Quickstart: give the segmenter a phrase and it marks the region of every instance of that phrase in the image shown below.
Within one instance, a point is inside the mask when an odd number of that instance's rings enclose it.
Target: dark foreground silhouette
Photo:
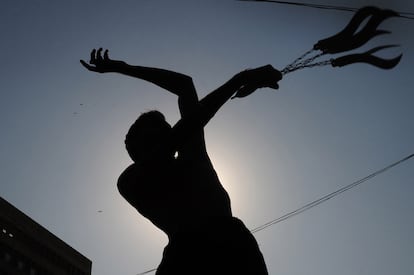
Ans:
[[[132,66],[122,61],[109,59],[107,50],[102,57],[102,49],[92,51],[90,62],[80,61],[88,70],[101,73],[115,72],[149,81],[178,96],[178,102],[181,118],[172,128],[166,121],[163,114],[155,110],[142,114],[129,129],[125,140],[126,148],[133,162],[119,177],[118,188],[122,196],[145,217],[167,234],[170,243],[164,248],[163,258],[155,274],[242,274],[257,275],[268,274],[264,260],[256,241],[250,232],[240,220],[232,216],[229,196],[221,184],[213,167],[206,150],[203,128],[230,97],[243,97],[253,93],[256,89],[266,87],[278,89],[277,83],[282,77],[281,73],[269,65],[240,72],[223,85],[199,101],[191,77],[167,70],[138,66]]]

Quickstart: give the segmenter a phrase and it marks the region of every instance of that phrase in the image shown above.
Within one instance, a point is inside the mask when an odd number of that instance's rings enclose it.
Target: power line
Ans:
[[[323,5],[319,4],[303,3],[296,2],[280,1],[274,1],[268,0],[270,1],[264,0],[239,0],[237,1],[250,2],[267,2],[279,4],[290,5],[307,7],[321,9],[330,9],[342,11],[347,11],[354,12],[358,9],[349,7],[339,6]]]
[[[334,10],[352,12],[356,12],[359,8],[340,6],[329,5],[317,4],[298,2],[283,1],[269,0],[238,0],[236,1],[249,2],[265,2],[278,4],[289,5],[305,7],[312,8],[330,10]],[[399,14],[397,17],[413,20],[414,20],[414,13],[408,12],[396,12]]]
[[[286,220],[292,217],[302,213],[327,201],[330,199],[335,197],[379,175],[383,173],[392,168],[393,168],[414,157],[414,153],[413,153],[379,170],[378,170],[371,174],[341,188],[307,204],[279,217],[253,229],[250,232],[254,234],[267,228],[271,226]],[[157,270],[156,268],[137,274],[138,275],[142,275],[150,273]]]
[[[266,228],[283,221],[294,216],[304,212],[334,197],[359,185],[400,164],[414,157],[414,153],[408,156],[381,169],[363,178],[356,181],[333,192],[328,194],[301,207],[264,224],[253,229],[251,231],[253,234],[265,229]]]
[[[137,274],[138,275],[142,275],[151,273],[157,270],[157,268],[155,268],[150,270]]]

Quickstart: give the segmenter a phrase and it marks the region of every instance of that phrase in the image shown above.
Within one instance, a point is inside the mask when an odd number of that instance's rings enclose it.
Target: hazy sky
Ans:
[[[136,274],[158,266],[167,237],[128,205],[116,191],[116,178],[131,162],[123,146],[124,136],[130,125],[141,112],[156,108],[164,113],[171,124],[179,117],[175,97],[146,82],[113,74],[95,74],[82,68],[78,59],[87,59],[93,47],[109,48],[112,57],[133,64],[165,68],[191,75],[201,98],[241,70],[268,64],[280,69],[313,46],[314,42],[340,31],[351,17],[352,13],[264,3],[249,3],[230,0],[176,1],[143,0],[139,1],[41,1],[3,0],[0,11],[1,55],[0,78],[0,124],[2,128],[0,142],[0,195],[92,260],[94,275]],[[400,48],[377,53],[384,57],[392,57],[402,52],[404,58],[395,69],[387,71],[363,64],[339,68],[326,67],[303,70],[287,75],[280,83],[280,91],[260,90],[249,97],[230,101],[206,128],[208,150],[223,184],[231,196],[233,211],[251,229],[369,174],[414,152],[414,94],[413,73],[414,55],[413,20],[395,18],[386,21],[382,28],[392,30],[392,34],[374,39],[365,49],[384,44],[401,44]],[[409,161],[336,198],[300,215],[255,234],[271,274],[298,275],[338,275],[361,274],[367,275],[414,274],[414,199],[414,161]],[[371,4],[406,12],[414,12],[414,1],[392,0],[370,1],[308,0],[312,3],[358,7]]]

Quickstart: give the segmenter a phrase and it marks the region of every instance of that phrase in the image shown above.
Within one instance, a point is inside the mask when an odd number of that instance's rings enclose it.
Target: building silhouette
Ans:
[[[2,198],[0,196],[0,275],[91,275],[92,262],[60,239],[26,215]]]

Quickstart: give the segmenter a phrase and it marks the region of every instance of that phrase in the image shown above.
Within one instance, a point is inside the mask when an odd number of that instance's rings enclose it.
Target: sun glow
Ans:
[[[209,153],[211,159],[218,176],[223,186],[230,196],[232,209],[235,216],[238,216],[247,211],[246,202],[247,197],[248,193],[243,186],[245,184],[246,178],[250,172],[245,169],[245,165],[237,158],[237,154],[233,154],[229,153],[224,154],[221,152],[226,151],[220,146],[216,146],[212,145],[214,146],[210,146]]]

